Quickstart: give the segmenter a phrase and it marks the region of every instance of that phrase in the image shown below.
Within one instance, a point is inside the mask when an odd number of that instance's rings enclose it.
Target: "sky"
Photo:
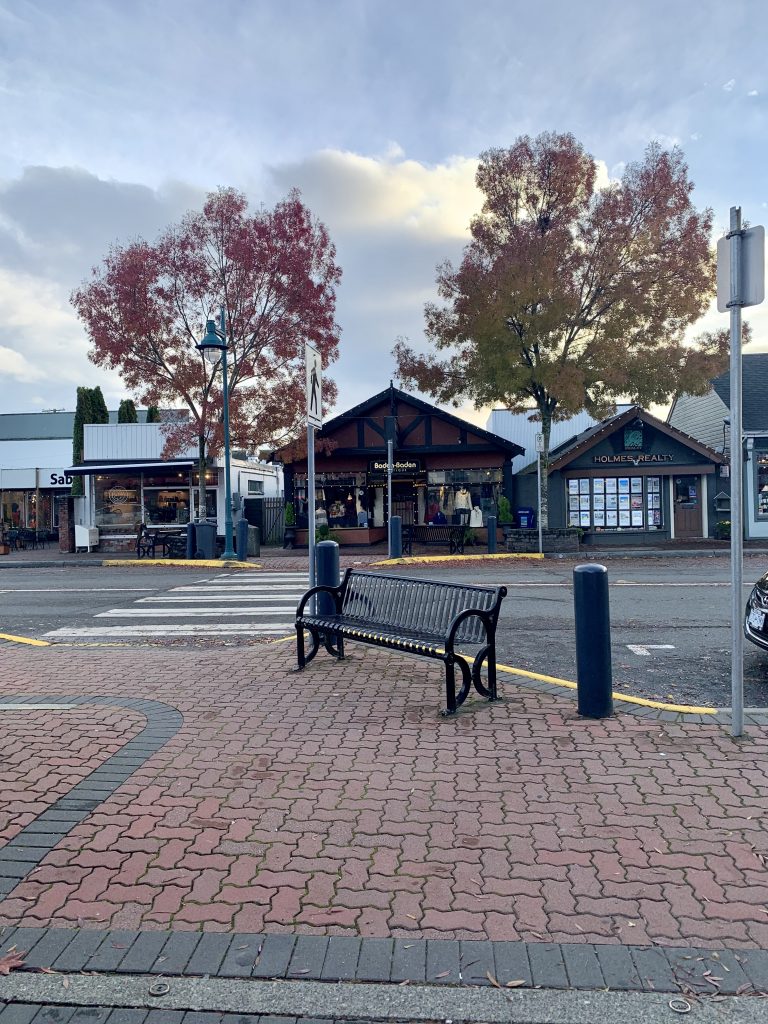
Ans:
[[[694,202],[716,214],[713,241],[727,229],[730,205],[741,205],[745,221],[758,225],[768,218],[768,71],[764,56],[768,7],[762,0],[637,0],[632,4],[552,0],[304,0],[0,0],[0,413],[74,407],[76,386],[100,384],[111,409],[127,394],[119,379],[88,362],[88,340],[68,297],[115,244],[153,238],[220,185],[242,189],[254,206],[272,206],[293,187],[329,230],[343,273],[337,299],[341,359],[328,370],[339,386],[338,413],[386,387],[396,371],[391,351],[399,336],[425,351],[423,304],[436,298],[435,271],[445,259],[459,262],[471,219],[482,203],[473,181],[479,153],[543,131],[572,132],[601,165],[603,175],[615,177],[654,140],[682,147],[695,185]],[[768,312],[765,306],[752,309],[753,351],[768,351]],[[711,309],[696,329],[727,327],[727,316]],[[461,412],[483,424],[488,410]]]

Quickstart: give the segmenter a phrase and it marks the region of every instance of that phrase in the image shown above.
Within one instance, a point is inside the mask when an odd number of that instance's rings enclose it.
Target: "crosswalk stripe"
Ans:
[[[274,635],[277,630],[285,631],[292,630],[295,625],[291,622],[274,623],[271,627],[260,627],[249,624],[209,624],[201,623],[179,624],[164,624],[160,627],[152,625],[116,626],[64,628],[53,631],[46,635],[50,638],[85,638],[122,637],[157,637],[165,635],[181,636],[258,635]]]
[[[290,606],[277,606],[269,609],[263,608],[241,607],[224,607],[216,609],[185,608],[179,609],[130,608],[124,609],[115,609],[99,613],[94,618],[137,618],[190,616],[194,617],[209,616],[221,617],[232,616],[258,616],[283,615],[295,613],[295,606]]]
[[[45,634],[47,639],[154,638],[193,636],[279,636],[293,631],[296,608],[310,584],[303,574],[292,573],[262,574],[245,578],[237,573],[219,575],[169,589],[163,593],[137,597],[128,607],[114,608],[93,614],[100,624],[86,627],[59,628]]]

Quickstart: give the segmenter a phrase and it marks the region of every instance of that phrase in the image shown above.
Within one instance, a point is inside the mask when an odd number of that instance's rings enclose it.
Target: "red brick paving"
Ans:
[[[79,650],[76,665],[66,648],[0,650],[0,693],[124,695],[165,701],[184,712],[184,728],[122,787],[68,835],[0,906],[0,924],[189,929],[569,941],[752,946],[768,946],[768,889],[763,822],[768,805],[767,731],[753,727],[740,742],[715,725],[678,725],[623,716],[604,722],[580,721],[571,699],[520,689],[503,680],[504,701],[493,707],[473,698],[455,719],[442,719],[440,667],[353,645],[342,666],[321,655],[303,675],[292,674],[292,643],[243,650],[120,649],[118,671],[110,649]],[[136,712],[89,707],[61,714],[70,735],[85,741],[72,765],[72,783],[138,728]],[[68,734],[46,726],[43,712],[16,718],[14,736],[33,752],[30,785],[45,792],[48,764],[57,795],[62,792],[61,751]]]
[[[0,842],[5,843],[120,748],[144,726],[143,715],[125,709],[73,707],[65,710],[0,710],[0,729],[2,733],[2,752],[0,756]],[[29,684],[27,688],[34,692],[34,685]]]

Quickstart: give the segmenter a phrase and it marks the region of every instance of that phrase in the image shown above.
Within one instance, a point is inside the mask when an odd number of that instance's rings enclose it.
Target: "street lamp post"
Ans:
[[[221,557],[225,561],[238,559],[233,547],[233,526],[231,492],[230,457],[229,405],[228,382],[226,323],[223,305],[220,309],[220,330],[217,330],[215,320],[207,320],[206,335],[196,347],[210,364],[221,362],[223,383],[223,413],[225,476],[225,547]]]

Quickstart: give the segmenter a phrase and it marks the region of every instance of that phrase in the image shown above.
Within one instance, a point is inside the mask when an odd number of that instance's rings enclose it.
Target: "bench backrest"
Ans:
[[[454,618],[462,611],[470,608],[492,613],[495,622],[501,601],[506,592],[505,588],[467,585],[346,570],[342,614],[386,628],[420,631],[434,635],[445,636]],[[485,630],[480,619],[472,616],[458,629],[457,640],[467,643],[482,643],[485,637]]]

